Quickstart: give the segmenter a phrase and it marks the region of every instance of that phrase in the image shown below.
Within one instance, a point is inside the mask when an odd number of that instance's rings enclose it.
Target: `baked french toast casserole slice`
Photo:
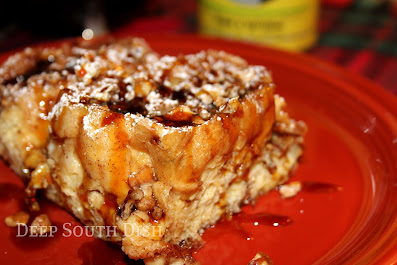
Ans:
[[[254,201],[259,196],[285,182],[297,164],[303,149],[303,138],[306,128],[304,122],[292,120],[284,110],[285,100],[273,93],[275,88],[270,74],[265,67],[248,65],[242,58],[220,51],[209,50],[190,55],[170,56],[158,56],[141,38],[128,38],[89,45],[79,44],[64,45],[60,48],[28,48],[10,57],[0,68],[0,155],[26,183],[27,202],[32,210],[40,208],[35,199],[37,191],[42,190],[47,198],[66,209],[86,226],[117,226],[117,232],[110,236],[95,230],[96,237],[120,243],[123,251],[132,259],[144,259],[146,264],[194,264],[189,251],[200,246],[202,242],[200,235],[205,229],[224,217],[240,211],[241,206]]]

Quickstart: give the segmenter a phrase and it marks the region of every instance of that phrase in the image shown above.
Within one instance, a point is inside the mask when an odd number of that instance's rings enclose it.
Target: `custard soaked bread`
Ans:
[[[121,243],[123,251],[132,259],[144,259],[147,264],[195,263],[189,256],[189,249],[202,245],[200,235],[204,229],[214,224],[222,217],[239,211],[241,205],[254,201],[257,197],[286,181],[301,155],[305,125],[292,119],[283,111],[284,99],[273,95],[274,87],[270,74],[263,66],[250,66],[241,58],[219,51],[204,51],[191,55],[158,57],[143,40],[134,38],[92,46],[67,46],[55,49],[28,49],[9,58],[0,69],[1,93],[0,154],[27,183],[26,193],[32,208],[37,208],[34,198],[37,190],[43,189],[47,197],[69,211],[85,225],[116,226],[118,232],[110,236],[95,230],[96,236]]]

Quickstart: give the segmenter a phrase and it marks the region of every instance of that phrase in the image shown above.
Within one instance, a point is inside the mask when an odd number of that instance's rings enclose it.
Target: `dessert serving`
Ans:
[[[119,243],[123,251],[132,259],[144,259],[146,264],[192,264],[196,263],[189,253],[203,244],[200,235],[205,229],[223,218],[240,211],[240,206],[254,202],[256,198],[286,181],[302,155],[303,138],[306,128],[303,122],[293,121],[284,110],[285,99],[273,94],[275,89],[270,73],[262,66],[250,66],[242,58],[220,51],[209,50],[190,55],[170,56],[158,56],[142,39],[132,38],[101,43],[66,45],[60,48],[29,48],[10,57],[0,69],[1,108],[0,113],[0,154],[26,183],[27,202],[32,211],[40,208],[34,197],[42,190],[45,196],[70,212],[85,225],[98,227],[113,226],[117,228],[112,235],[93,229],[97,237]]]

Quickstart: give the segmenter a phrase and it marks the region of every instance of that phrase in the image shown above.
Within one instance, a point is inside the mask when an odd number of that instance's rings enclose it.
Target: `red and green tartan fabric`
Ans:
[[[368,1],[355,1],[362,3],[358,4],[351,1],[328,0],[329,5],[323,5],[320,12],[319,29],[320,33],[318,42],[308,53],[325,60],[339,65],[349,70],[360,74],[367,77],[397,95],[397,17],[392,15],[391,3],[383,2],[383,4],[376,5],[363,5],[363,2],[370,2]],[[339,7],[342,2],[353,2],[342,8]]]
[[[397,6],[397,1],[395,0],[321,0],[322,4],[336,7],[340,7],[345,8],[354,5],[357,7],[370,9],[372,8],[376,8],[382,5],[388,5],[391,9],[389,10],[393,11],[396,10]]]

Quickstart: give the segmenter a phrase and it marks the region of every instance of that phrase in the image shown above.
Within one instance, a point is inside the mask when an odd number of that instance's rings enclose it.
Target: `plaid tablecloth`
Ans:
[[[387,4],[374,9],[363,8],[355,5],[346,8],[322,7],[319,24],[320,36],[317,45],[307,52],[312,55],[341,66],[349,70],[360,74],[367,77],[397,95],[397,17],[393,16]]]

